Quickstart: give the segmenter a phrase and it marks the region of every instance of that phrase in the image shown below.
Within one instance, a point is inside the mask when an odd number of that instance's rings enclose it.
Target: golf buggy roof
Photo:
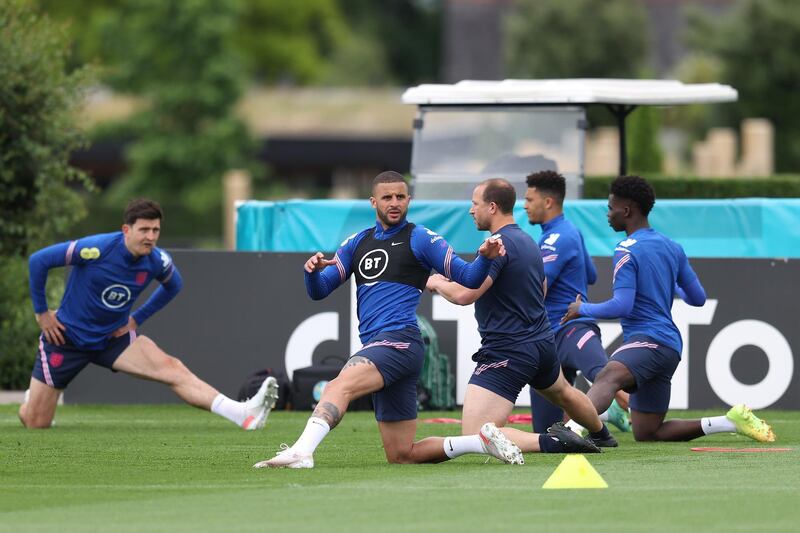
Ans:
[[[738,92],[730,86],[716,83],[687,84],[674,80],[618,79],[587,79],[518,80],[488,81],[466,80],[453,84],[425,84],[407,89],[402,96],[403,103],[418,105],[420,109],[443,107],[468,107],[559,106],[578,106],[601,105],[606,107],[616,119],[619,136],[619,174],[624,175],[627,171],[626,135],[625,118],[639,106],[665,106],[733,102],[738,99]]]
[[[407,104],[428,105],[538,105],[580,105],[599,104],[628,106],[651,105],[659,106],[730,102],[737,100],[738,94],[733,87],[716,83],[688,84],[673,80],[595,79],[510,80],[484,81],[467,80],[452,84],[425,84],[407,89],[402,96],[402,101]]]

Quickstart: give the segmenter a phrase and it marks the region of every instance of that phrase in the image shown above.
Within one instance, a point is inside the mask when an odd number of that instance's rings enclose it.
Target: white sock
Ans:
[[[469,435],[467,436],[445,437],[443,444],[444,451],[449,458],[455,458],[468,453],[485,453],[482,444],[481,439],[479,435]]]
[[[296,452],[312,454],[316,448],[330,431],[330,428],[327,422],[320,418],[311,416],[308,420],[306,427],[301,435],[291,448]]]
[[[245,406],[243,403],[235,401],[222,394],[218,394],[213,401],[211,407],[211,412],[221,416],[231,421],[240,426],[242,425],[246,417],[246,411]]]
[[[736,431],[736,427],[734,423],[725,416],[718,416],[714,417],[707,417],[701,418],[701,427],[705,435],[716,433],[726,432],[735,433]]]
[[[608,412],[607,410],[605,411],[599,415],[600,420],[604,422],[607,422],[609,417]]]
[[[580,435],[586,429],[574,420],[570,420],[565,424],[567,428]]]

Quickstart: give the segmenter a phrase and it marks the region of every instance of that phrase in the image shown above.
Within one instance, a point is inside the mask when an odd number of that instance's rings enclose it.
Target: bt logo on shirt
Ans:
[[[382,249],[375,249],[364,255],[361,259],[358,265],[359,272],[363,278],[370,280],[378,277],[386,270],[388,262],[388,253]]]
[[[131,297],[130,289],[123,285],[119,284],[114,284],[103,290],[101,297],[103,304],[110,309],[117,309],[122,307],[130,301]]]

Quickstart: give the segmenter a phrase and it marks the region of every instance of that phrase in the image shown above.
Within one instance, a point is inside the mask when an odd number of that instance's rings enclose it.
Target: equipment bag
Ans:
[[[451,370],[449,357],[439,351],[438,338],[434,328],[424,317],[417,315],[417,321],[425,347],[425,358],[418,388],[418,401],[420,409],[437,410],[448,410],[455,407],[455,397],[454,390],[455,380]]]

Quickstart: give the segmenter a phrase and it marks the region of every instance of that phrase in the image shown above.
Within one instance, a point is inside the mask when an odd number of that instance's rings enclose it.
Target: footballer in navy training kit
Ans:
[[[544,303],[555,338],[556,350],[567,382],[574,383],[578,370],[591,383],[609,360],[601,343],[599,327],[593,319],[584,316],[574,320],[566,327],[561,327],[560,320],[567,311],[568,305],[580,297],[583,301],[587,300],[588,285],[594,284],[597,278],[596,270],[578,228],[564,216],[563,206],[566,190],[566,180],[561,174],[550,170],[533,173],[526,178],[527,188],[524,207],[530,224],[541,224],[542,233],[538,243],[541,252],[547,284],[547,289]],[[534,431],[541,432],[564,417],[563,410],[532,389],[530,393]],[[608,411],[600,414],[601,420],[609,422],[623,431],[631,431],[626,409],[628,398],[627,393],[620,391],[617,395],[624,408],[614,401]],[[606,447],[618,445],[613,436],[594,443]]]
[[[424,348],[416,317],[416,308],[432,268],[470,287],[477,287],[483,282],[494,258],[502,256],[505,252],[501,239],[489,238],[480,247],[474,261],[468,263],[457,256],[441,235],[406,220],[410,197],[403,175],[388,170],[374,177],[370,202],[376,213],[376,224],[346,239],[331,260],[319,252],[310,257],[304,265],[305,284],[309,296],[315,300],[323,299],[353,275],[357,288],[359,331],[362,348],[351,356],[336,378],[327,384],[320,400],[301,435],[292,446],[284,445],[274,458],[255,464],[256,468],[314,468],[313,453],[325,437],[342,419],[350,402],[372,393],[375,414],[387,460],[392,463],[423,463],[444,461],[453,457],[445,453],[449,443],[446,438],[432,437],[415,442],[417,410],[417,384],[424,360]],[[493,424],[487,424],[469,438],[472,447],[468,453],[490,454],[506,463],[522,464],[522,453]]]
[[[638,176],[620,176],[611,183],[607,218],[614,231],[624,231],[627,237],[615,247],[613,262],[613,297],[605,302],[594,304],[577,301],[570,304],[561,324],[569,324],[581,316],[597,319],[621,319],[624,343],[612,355],[607,365],[600,371],[588,393],[599,413],[608,408],[616,391],[622,389],[631,393],[630,404],[634,438],[639,441],[686,441],[709,434],[723,432],[737,432],[762,442],[775,441],[772,428],[742,404],[732,407],[725,416],[706,417],[699,420],[664,420],[669,406],[672,377],[680,361],[683,340],[672,319],[671,308],[676,295],[692,306],[703,306],[706,299],[705,291],[680,245],[650,227],[648,216],[655,203],[655,191],[647,181]]]
[[[161,231],[162,211],[158,203],[144,199],[132,200],[125,209],[121,231],[90,236],[50,246],[32,254],[29,260],[30,291],[37,322],[42,330],[29,389],[19,411],[20,420],[28,428],[51,428],[59,396],[80,371],[91,363],[134,376],[166,384],[184,401],[194,406],[211,411],[230,420],[246,430],[261,429],[277,398],[277,382],[272,376],[265,379],[255,396],[246,402],[234,402],[194,375],[180,360],[165,353],[150,339],[137,333],[137,328],[174,298],[182,288],[182,279],[169,254],[156,246]],[[61,303],[57,311],[48,310],[45,289],[49,269],[72,266]],[[144,304],[132,312],[134,302],[153,279],[160,284]]]
[[[501,236],[507,253],[494,261],[484,281],[478,289],[465,287],[458,282],[439,275],[431,276],[426,287],[457,305],[474,305],[476,319],[481,337],[481,347],[472,359],[477,363],[466,389],[462,418],[462,432],[469,433],[486,422],[504,426],[521,390],[527,384],[564,409],[598,435],[608,438],[609,434],[588,398],[565,381],[555,350],[551,328],[544,306],[544,267],[538,247],[531,237],[515,223],[513,213],[516,197],[514,187],[505,179],[489,179],[479,184],[473,191],[470,213],[478,230]],[[502,432],[524,452],[565,453],[577,452],[596,453],[600,451],[594,444],[575,434],[559,422],[549,427],[546,432],[532,433],[504,427]],[[456,453],[460,443],[455,441]]]

